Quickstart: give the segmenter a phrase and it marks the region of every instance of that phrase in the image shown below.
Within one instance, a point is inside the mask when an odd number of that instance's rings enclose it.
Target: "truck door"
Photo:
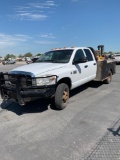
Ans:
[[[84,51],[88,60],[88,64],[87,62],[88,66],[89,74],[88,75],[90,80],[94,79],[96,76],[97,66],[95,58],[91,51],[88,49],[84,49]]]
[[[87,82],[88,82],[88,78],[86,77],[89,77],[90,73],[89,75],[89,70],[88,66],[89,62],[85,62],[85,63],[72,64],[72,73],[71,71],[72,77],[72,88],[74,88],[78,86]],[[75,54],[74,58],[73,59],[73,63],[75,60],[79,60],[81,58],[85,58],[86,56],[82,49],[78,49]]]

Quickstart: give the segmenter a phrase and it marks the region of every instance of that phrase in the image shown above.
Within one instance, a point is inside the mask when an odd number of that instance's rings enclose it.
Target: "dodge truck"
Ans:
[[[71,90],[79,86],[91,81],[100,81],[109,84],[112,78],[112,76],[116,71],[116,63],[111,60],[106,60],[105,58],[99,59],[98,58],[94,49],[90,47],[73,47],[67,48],[63,48],[55,49],[49,51],[45,53],[34,63],[27,65],[22,66],[5,73],[1,72],[0,75],[0,91],[2,99],[13,99],[19,103],[20,105],[24,105],[28,102],[38,99],[43,98],[53,98],[56,108],[62,110],[67,106],[69,98],[70,90]]]

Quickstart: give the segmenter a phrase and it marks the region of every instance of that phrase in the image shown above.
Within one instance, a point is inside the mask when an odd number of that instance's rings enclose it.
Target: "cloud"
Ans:
[[[58,44],[58,42],[54,41],[36,41],[36,44],[41,44],[45,45],[54,44]]]
[[[50,39],[54,39],[56,37],[51,33],[47,33],[39,35],[27,36],[29,35],[20,34],[16,34],[12,35],[8,34],[0,33],[0,49],[3,48],[7,48],[5,49],[12,47],[10,48],[25,46],[30,46],[32,44],[54,44],[58,43],[58,42],[50,40]]]
[[[86,3],[90,1],[91,0],[71,0],[71,2],[76,3],[74,2]]]
[[[35,20],[39,21],[44,20],[48,17],[49,17],[48,13],[53,13],[52,10],[56,8],[58,5],[54,2],[56,1],[49,0],[48,1],[42,2],[38,2],[28,3],[24,6],[18,6],[14,8],[14,14],[12,15],[8,15],[11,19],[18,20],[33,20],[37,21]]]
[[[32,14],[28,12],[24,13],[17,14],[13,16],[12,17],[12,18],[22,20],[43,20],[47,18],[47,15],[39,14]]]
[[[42,3],[41,2],[33,3],[29,3],[29,7],[41,9],[42,7],[42,9],[46,8],[44,9],[48,8],[46,9],[58,6],[54,1],[46,1]]]
[[[55,36],[51,33],[47,34],[43,34],[39,37],[46,38],[55,38]]]
[[[12,46],[10,47],[15,46],[19,43],[24,42],[25,42],[29,39],[31,38],[26,35],[19,34],[13,35],[11,35],[0,33],[0,48],[8,47]]]
[[[36,35],[32,35],[18,34],[10,34],[0,33],[0,56],[3,56],[3,58],[5,54],[11,54],[11,53],[16,55],[25,53],[30,52],[36,52],[36,53],[40,51],[44,53],[46,51],[44,50],[49,50],[49,48],[53,48],[53,46],[55,46],[60,43],[56,40],[54,35],[52,34],[54,33],[45,33]]]

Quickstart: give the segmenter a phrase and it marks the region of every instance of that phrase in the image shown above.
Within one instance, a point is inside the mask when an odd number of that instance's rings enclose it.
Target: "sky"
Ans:
[[[0,56],[4,56],[7,54],[13,54],[17,56],[21,54],[23,55],[29,52],[35,55],[39,53],[43,53],[53,48],[72,47],[70,46],[79,47],[92,47],[96,50],[98,45],[104,45],[106,52],[112,51],[113,52],[120,52],[120,0],[0,0]]]

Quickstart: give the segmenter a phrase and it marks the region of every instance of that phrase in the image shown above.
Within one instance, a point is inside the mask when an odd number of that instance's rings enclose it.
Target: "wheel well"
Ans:
[[[71,79],[67,77],[65,78],[60,79],[57,83],[57,87],[60,83],[66,83],[70,89],[71,87]]]

